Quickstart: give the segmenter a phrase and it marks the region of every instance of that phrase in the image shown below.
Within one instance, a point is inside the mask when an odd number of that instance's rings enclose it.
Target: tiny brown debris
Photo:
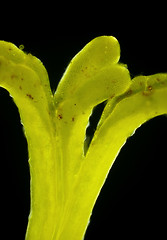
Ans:
[[[19,86],[19,89],[22,90],[22,86]]]
[[[89,74],[88,67],[86,66],[82,68],[81,71],[84,75],[86,77],[90,77],[90,72]]]
[[[164,86],[165,82],[159,78],[156,78],[156,81],[160,83],[162,86],[163,84]]]
[[[109,99],[110,99],[114,98],[115,94],[114,94],[110,96]]]
[[[73,123],[75,120],[75,118],[73,116],[72,119]]]
[[[12,74],[11,77],[11,79],[17,78],[18,76],[14,74]]]
[[[147,88],[144,92],[143,90],[143,95],[145,96],[149,96],[151,94],[153,89],[152,86],[147,86]]]
[[[130,96],[133,92],[133,90],[131,89],[129,89],[126,94],[128,95],[126,96]]]
[[[63,118],[62,114],[59,114],[58,117],[59,121],[60,120]]]
[[[32,101],[34,98],[34,96],[33,98],[31,94],[26,94],[27,98],[28,96]]]
[[[150,91],[152,91],[152,86],[149,86],[146,88]]]

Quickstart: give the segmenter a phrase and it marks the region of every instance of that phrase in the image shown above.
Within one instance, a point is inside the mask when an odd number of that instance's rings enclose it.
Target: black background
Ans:
[[[156,237],[161,238],[160,235],[165,236],[166,196],[166,167],[167,119],[164,115],[149,121],[136,131],[135,135],[128,139],[126,144],[122,149],[112,168],[94,208],[90,224],[86,233],[85,240],[94,239],[115,239],[119,239],[119,237],[134,239],[138,237]],[[116,37],[120,43],[121,49],[121,57],[120,61],[127,64],[132,76],[143,74],[147,75],[159,72],[167,72],[167,38],[165,25],[166,21],[163,17],[163,13],[159,15],[156,11],[151,15],[146,14],[143,21],[143,12],[137,15],[133,12],[130,19],[127,22],[126,13],[122,20],[119,14],[118,19],[121,23],[117,24],[108,17],[107,24],[101,23],[101,25],[96,24],[96,18],[88,31],[85,22],[82,26],[83,31],[79,31],[81,27],[74,29],[70,26],[77,25],[77,21],[71,25],[67,20],[65,30],[59,33],[56,23],[40,30],[37,23],[34,36],[34,28],[25,28],[24,34],[12,34],[8,36],[1,32],[0,36],[1,40],[10,41],[17,45],[24,44],[26,53],[27,51],[38,57],[43,63],[48,71],[52,89],[55,90],[59,80],[72,57],[87,43],[95,37],[102,35],[112,35]],[[0,89],[0,138],[1,142],[0,149],[1,174],[2,178],[1,197],[3,201],[1,212],[4,211],[2,219],[4,227],[8,229],[6,232],[6,239],[10,239],[11,235],[15,239],[24,239],[29,211],[29,174],[27,145],[20,122],[18,111],[12,100],[4,89]],[[21,26],[18,26],[18,32],[21,31]]]

